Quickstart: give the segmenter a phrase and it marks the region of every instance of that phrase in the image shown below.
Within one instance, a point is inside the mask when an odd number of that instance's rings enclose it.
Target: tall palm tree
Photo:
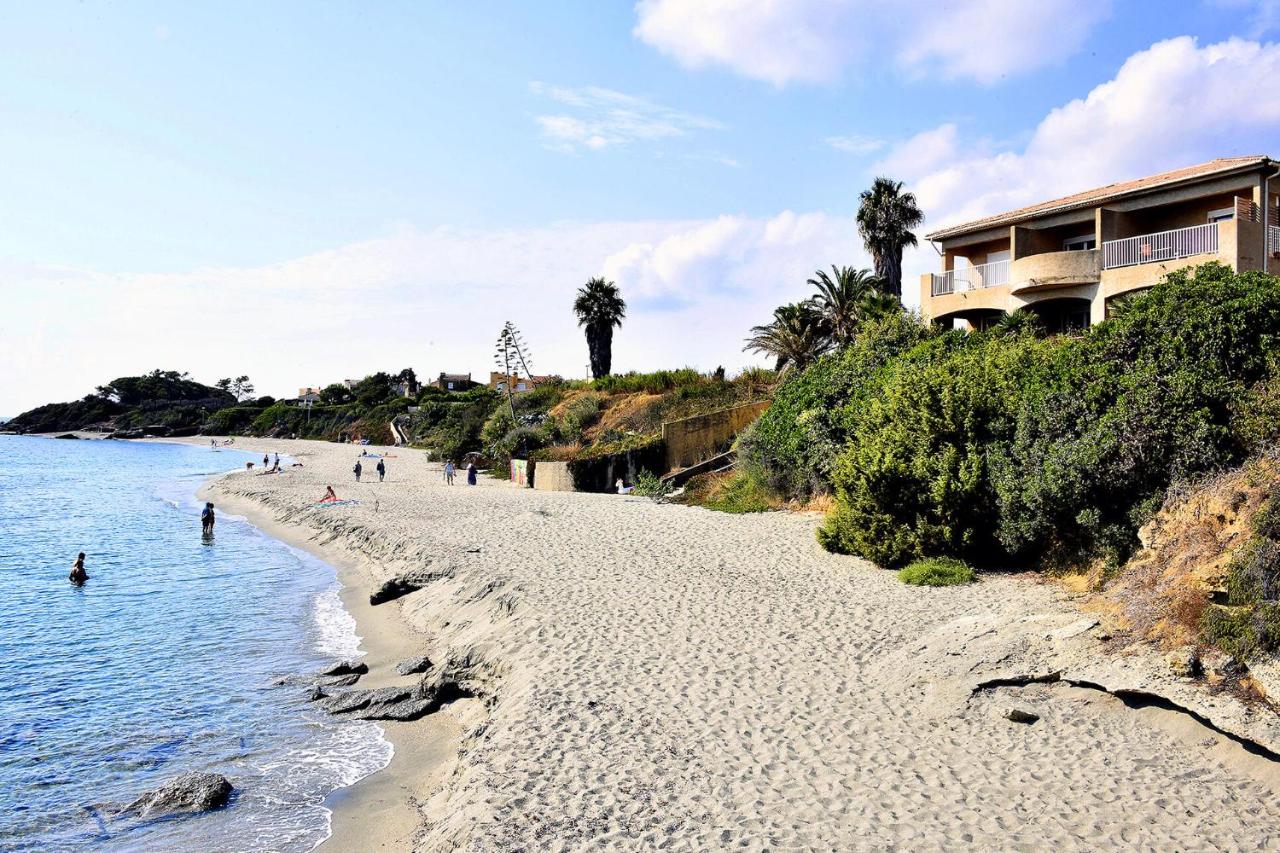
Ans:
[[[883,293],[884,282],[868,270],[833,265],[831,276],[820,269],[807,283],[817,289],[811,300],[822,316],[827,331],[836,347],[851,343],[862,323],[883,313],[884,298],[893,299]]]
[[[792,368],[802,369],[815,360],[830,348],[830,339],[825,331],[822,316],[816,307],[809,301],[776,307],[773,321],[768,324],[753,326],[745,350],[758,352],[774,357],[776,370],[780,372]]]
[[[590,365],[593,378],[600,378],[609,374],[611,369],[613,328],[620,327],[625,316],[626,305],[615,283],[600,277],[594,277],[578,290],[573,309],[578,318],[579,325],[584,327],[589,350]]]
[[[904,247],[917,245],[917,239],[911,230],[923,223],[924,215],[918,206],[914,194],[902,191],[903,184],[884,177],[876,177],[871,188],[861,193],[859,209],[856,217],[858,229],[867,250],[871,253],[876,274],[885,281],[885,291],[901,298],[902,270],[902,256]]]

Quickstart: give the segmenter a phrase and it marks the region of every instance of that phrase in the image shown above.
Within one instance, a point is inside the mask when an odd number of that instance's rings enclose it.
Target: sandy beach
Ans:
[[[332,850],[838,849],[1263,848],[1275,845],[1280,774],[1268,751],[1280,750],[1275,714],[1172,675],[1157,654],[1107,653],[1103,628],[1064,590],[1030,575],[987,575],[970,587],[918,589],[861,560],[824,553],[814,541],[817,516],[784,513],[732,516],[627,496],[534,492],[483,478],[477,487],[445,486],[439,468],[417,451],[392,448],[384,484],[366,460],[364,483],[350,473],[360,448],[314,442],[239,439],[236,448],[287,453],[304,463],[282,475],[234,472],[205,488],[215,504],[337,565],[371,668],[359,688],[415,682],[392,671],[399,661],[426,653],[434,675],[470,694],[417,721],[383,723],[397,753],[388,767],[335,798]],[[414,570],[430,578],[423,588],[375,608],[368,592],[389,578]],[[326,484],[359,504],[317,508]],[[1006,719],[1011,708],[1039,715],[1033,724]]]

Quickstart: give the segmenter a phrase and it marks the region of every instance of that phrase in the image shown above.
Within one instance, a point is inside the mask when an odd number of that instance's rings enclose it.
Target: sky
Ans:
[[[1225,156],[1280,153],[1280,0],[1184,0],[1175,3],[1092,0],[644,0],[640,2],[170,3],[0,2],[0,416],[83,395],[110,379],[160,368],[187,371],[203,382],[247,373],[262,394],[293,396],[298,388],[412,366],[423,379],[447,371],[487,375],[501,324],[515,321],[530,346],[534,371],[581,378],[587,371],[586,343],[571,311],[575,290],[599,274],[619,284],[629,311],[614,339],[614,371],[724,366],[730,373],[763,360],[741,349],[749,327],[768,320],[774,306],[804,298],[815,269],[871,265],[853,223],[859,194],[879,174],[903,181],[927,214],[919,246],[905,257],[904,300],[918,303],[918,276],[939,264],[924,231],[1087,188]]]

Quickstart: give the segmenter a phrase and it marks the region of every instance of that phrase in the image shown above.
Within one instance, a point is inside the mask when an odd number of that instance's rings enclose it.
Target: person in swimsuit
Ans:
[[[318,502],[323,503],[335,502],[339,500],[332,486],[327,486],[325,496]]]
[[[69,576],[69,581],[76,585],[83,585],[89,578],[84,566],[85,556],[85,552],[80,552],[73,564]]]

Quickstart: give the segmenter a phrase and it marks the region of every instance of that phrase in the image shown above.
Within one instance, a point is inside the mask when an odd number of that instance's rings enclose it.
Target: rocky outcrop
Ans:
[[[321,676],[343,676],[354,675],[358,676],[368,673],[369,669],[367,664],[361,661],[343,661],[333,665],[327,669],[321,672]]]
[[[442,671],[423,679],[414,685],[403,687],[397,686],[368,689],[356,689],[331,692],[318,687],[310,697],[331,714],[347,716],[358,719],[408,721],[416,720],[438,710],[446,703],[476,695],[471,689],[456,678],[446,676]]]
[[[395,668],[396,673],[400,675],[411,675],[424,673],[428,671],[433,665],[431,661],[426,655],[408,659],[397,664]]]
[[[136,815],[143,818],[212,811],[226,805],[234,789],[226,778],[217,774],[198,772],[188,772],[155,790],[147,793],[124,808],[123,813]]]

